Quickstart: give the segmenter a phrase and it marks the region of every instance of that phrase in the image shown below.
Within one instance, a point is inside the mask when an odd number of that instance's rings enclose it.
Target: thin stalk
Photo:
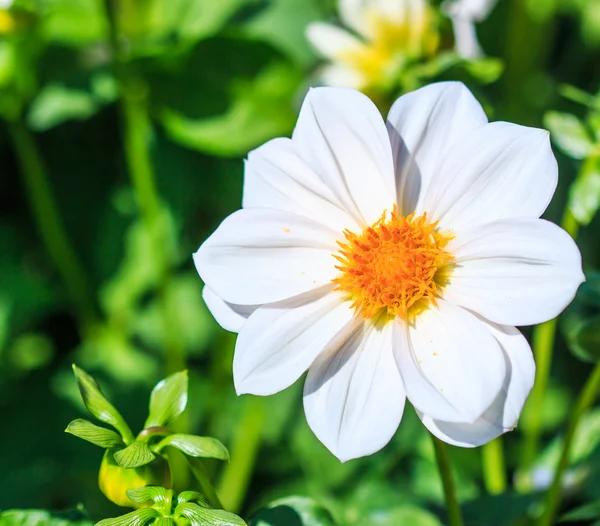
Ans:
[[[499,437],[482,447],[482,464],[485,486],[489,494],[496,495],[504,493],[507,485],[506,476],[506,471],[503,448],[501,437]]]
[[[83,330],[90,329],[96,320],[95,301],[83,268],[65,230],[58,206],[54,198],[42,156],[33,137],[20,118],[8,123],[8,128],[24,182],[27,196],[40,236],[61,277]]]
[[[110,26],[110,41],[113,58],[113,70],[119,82],[121,100],[123,136],[126,159],[129,173],[136,195],[138,204],[146,229],[152,240],[151,256],[160,270],[158,290],[162,313],[165,338],[165,367],[167,375],[184,369],[186,365],[185,352],[178,328],[178,320],[169,306],[168,295],[171,273],[170,264],[165,255],[166,237],[161,216],[163,212],[149,147],[152,128],[148,105],[149,86],[143,79],[134,75],[129,69],[129,64],[119,42],[117,8],[111,0],[105,0],[105,7]]]
[[[538,452],[542,429],[543,419],[543,405],[546,394],[552,359],[557,323],[556,318],[535,327],[532,336],[532,348],[536,363],[536,369],[534,385],[528,403],[528,420],[527,425],[524,429],[524,443],[522,452],[521,467],[524,477],[519,484],[519,490],[523,492],[531,491],[530,471],[535,461]]]
[[[265,417],[265,409],[266,399],[259,397],[248,397],[245,402],[243,413],[237,424],[231,451],[231,461],[225,470],[218,486],[218,491],[221,496],[225,509],[237,513],[242,506],[255,464],[262,436],[262,428]]]
[[[216,509],[223,509],[221,502],[211,482],[205,467],[201,459],[189,457],[186,457],[191,470],[199,484],[202,492],[212,507]]]
[[[504,110],[506,119],[528,124],[538,124],[540,117],[540,110],[527,103],[526,90],[538,74],[544,71],[553,39],[554,29],[554,17],[542,13],[531,8],[532,3],[521,0],[509,0],[506,30],[507,34],[505,56],[506,69],[502,79],[502,93],[504,97]]]
[[[561,498],[561,486],[563,474],[569,464],[569,457],[571,445],[579,423],[582,416],[590,407],[593,403],[600,388],[600,363],[595,366],[592,372],[578,398],[566,431],[564,442],[560,458],[557,466],[552,484],[547,494],[545,502],[545,508],[542,516],[539,521],[539,526],[550,526],[554,524],[554,520]]]
[[[530,471],[533,466],[537,456],[542,432],[543,416],[543,405],[547,389],[551,366],[557,326],[557,318],[536,326],[533,330],[532,337],[532,348],[536,362],[536,369],[535,380],[528,404],[529,417],[527,426],[524,430],[524,442],[521,462],[522,478],[518,480],[518,490],[522,492],[528,492],[532,490]],[[561,223],[562,227],[575,239],[579,231],[580,225],[567,207],[564,213]],[[586,169],[585,163],[578,175],[578,179]]]
[[[454,481],[451,471],[450,461],[447,452],[447,448],[446,444],[431,434],[435,451],[435,455],[443,485],[444,493],[449,524],[451,526],[463,526],[464,524],[460,507],[458,503]]]
[[[149,139],[152,131],[147,104],[148,87],[142,80],[122,80],[122,96],[124,143],[128,167],[139,205],[142,217],[152,241],[152,255],[161,273],[159,280],[159,300],[161,305],[165,338],[165,368],[168,375],[184,369],[186,364],[183,344],[177,329],[178,321],[168,302],[169,283],[171,279],[171,270],[165,255],[166,236],[161,219],[161,206],[149,149]]]

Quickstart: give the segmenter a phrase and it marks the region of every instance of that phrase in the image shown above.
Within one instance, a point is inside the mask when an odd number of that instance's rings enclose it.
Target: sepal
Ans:
[[[116,452],[115,451],[114,457],[117,463],[124,468],[135,468],[143,466],[153,461],[156,457],[146,442],[140,441],[135,441],[127,447]]]
[[[229,460],[229,453],[226,447],[217,439],[210,437],[202,437],[193,435],[181,434],[173,434],[166,437],[155,447],[158,452],[167,446],[174,447],[189,456],[200,458],[213,458],[221,460]]]
[[[118,411],[104,396],[98,384],[93,378],[80,368],[73,364],[73,369],[84,404],[91,414],[99,420],[112,426],[120,433],[126,443],[133,441],[133,434],[121,415]]]
[[[188,376],[187,371],[181,371],[170,376],[159,382],[152,391],[150,400],[149,415],[144,426],[145,428],[152,427],[166,426],[172,423],[176,418],[182,414],[186,407],[188,396]]]
[[[91,443],[104,449],[121,448],[125,445],[120,435],[113,431],[96,425],[84,419],[76,419],[70,422],[65,431],[66,432]]]
[[[159,512],[151,508],[142,508],[116,518],[105,519],[98,522],[95,526],[142,526],[146,524],[150,521],[159,517]]]
[[[202,507],[197,504],[187,502],[177,506],[174,515],[186,517],[190,522],[191,526],[203,526],[208,524],[212,525],[227,526],[247,526],[246,522],[238,516],[226,511]]]

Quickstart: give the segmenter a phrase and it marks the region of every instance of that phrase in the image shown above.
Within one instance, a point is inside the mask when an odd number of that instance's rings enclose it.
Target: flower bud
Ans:
[[[149,485],[161,486],[167,488],[171,488],[171,476],[168,463],[164,458],[160,457],[148,464],[137,468],[123,468],[114,459],[113,451],[106,449],[99,472],[99,486],[103,494],[111,501],[119,506],[137,508],[144,507],[144,504],[137,504],[132,502],[127,495],[127,490],[133,489]]]

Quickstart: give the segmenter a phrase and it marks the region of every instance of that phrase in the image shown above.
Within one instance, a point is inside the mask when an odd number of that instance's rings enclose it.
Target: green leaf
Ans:
[[[232,513],[221,510],[200,507],[196,504],[190,502],[177,505],[174,515],[186,517],[190,522],[192,526],[247,526],[245,521]]]
[[[296,117],[290,102],[291,95],[296,90],[300,80],[297,70],[281,62],[265,68],[251,81],[245,81],[238,86],[232,103],[226,112],[220,115],[196,120],[170,109],[165,108],[161,115],[162,122],[172,139],[187,147],[217,156],[241,156],[258,145],[274,137],[287,134],[293,127]]]
[[[203,38],[207,38],[217,33],[234,14],[243,7],[254,3],[258,3],[259,0],[221,0],[218,2],[200,2],[193,0],[180,0],[183,9],[173,24],[176,28],[179,36],[184,40],[191,41],[196,41]],[[171,14],[173,10],[171,3],[161,2],[166,15]]]
[[[151,394],[149,415],[144,425],[145,428],[157,426],[166,426],[172,423],[186,408],[188,396],[188,376],[187,371],[183,371],[174,374],[162,380],[156,385]]]
[[[582,159],[588,156],[594,148],[594,144],[590,135],[583,122],[573,115],[554,111],[549,111],[545,116],[544,121],[544,125],[550,130],[552,139],[565,153],[576,159]]]
[[[374,512],[364,523],[370,526],[396,526],[400,525],[421,526],[442,526],[442,524],[436,516],[430,512],[412,505],[405,505],[400,507]]]
[[[93,523],[84,519],[80,510],[76,510],[66,513],[55,513],[45,510],[9,510],[0,513],[0,525],[5,526],[92,526]]]
[[[453,52],[441,52],[430,60],[424,63],[418,63],[413,66],[410,66],[406,71],[407,75],[423,79],[429,79],[438,76],[452,67],[463,62],[463,59]]]
[[[12,344],[6,351],[6,359],[15,370],[26,372],[41,368],[45,366],[51,361],[54,352],[52,340],[45,334],[32,334],[26,333],[18,336],[13,340]]]
[[[105,449],[124,447],[124,443],[121,436],[113,431],[96,425],[84,419],[77,419],[70,422],[65,432],[69,433],[80,438]]]
[[[567,84],[561,84],[558,88],[559,94],[564,97],[572,101],[583,105],[590,108],[594,107],[595,103],[595,97],[591,94],[574,86]]]
[[[108,22],[104,16],[102,0],[55,0],[40,3],[41,10],[39,18],[41,27],[41,31],[45,39],[68,46],[78,46],[95,42],[107,36],[108,32]]]
[[[587,46],[597,48],[600,44],[600,7],[597,1],[581,2],[581,12],[580,16],[581,24],[581,35],[584,41]]]
[[[473,61],[469,61],[465,64],[465,68],[470,75],[481,83],[484,84],[488,84],[496,81],[502,74],[504,70],[504,65],[503,61],[497,58],[487,57]]]
[[[86,120],[97,112],[100,107],[92,94],[84,90],[70,88],[56,84],[50,84],[42,89],[32,103],[27,116],[27,123],[33,130],[44,131],[70,120]]]
[[[584,362],[593,363],[600,359],[600,273],[590,272],[586,277],[586,282],[581,285],[574,300],[561,319],[561,328],[569,349],[573,355]]]
[[[121,467],[126,468],[136,468],[150,463],[156,458],[146,442],[138,441],[134,441],[131,445],[115,453],[114,458]]]
[[[558,522],[574,522],[595,519],[600,518],[600,502],[594,502],[579,507],[561,516]]]
[[[116,518],[105,519],[98,522],[95,526],[143,526],[151,520],[159,517],[160,515],[158,511],[152,508],[142,508]]]
[[[306,37],[306,28],[310,22],[323,20],[327,13],[325,5],[328,2],[299,0],[276,0],[264,3],[264,8],[244,23],[243,28],[244,35],[263,42],[267,42],[282,52],[296,63],[305,66],[309,66],[315,62],[315,54]]]
[[[104,396],[99,386],[95,380],[83,370],[74,365],[72,366],[77,380],[79,389],[84,403],[90,413],[101,421],[110,425],[119,431],[126,443],[133,440],[132,432],[118,411],[108,401]]]
[[[499,495],[481,495],[476,499],[470,501],[462,506],[466,524],[473,525],[492,526],[524,526],[531,523],[528,518],[530,510],[539,502],[539,493],[533,493],[525,495],[520,495],[513,492],[506,492]]]
[[[195,501],[201,505],[205,507],[207,506],[205,497],[200,493],[195,491],[191,491],[183,491],[179,493],[177,499],[177,503],[180,504],[187,502],[191,502]]]
[[[581,169],[580,173],[570,189],[568,203],[568,208],[580,224],[585,225],[589,224],[600,207],[600,158],[594,156],[587,159]]]
[[[158,349],[164,348],[169,329],[161,322],[164,318],[164,309],[168,308],[174,319],[179,319],[179,340],[184,345],[188,353],[197,353],[206,349],[212,338],[216,325],[212,316],[202,298],[202,282],[198,278],[197,273],[180,273],[172,278],[164,289],[162,295],[148,302],[136,313],[133,326],[135,333],[143,343],[151,348]]]
[[[569,462],[568,466],[570,470],[565,478],[571,478],[571,484],[575,484],[581,481],[586,475],[586,469],[577,469],[576,465],[588,459],[593,453],[600,443],[600,408],[595,408],[584,414],[581,419],[572,440],[569,456]],[[564,445],[564,436],[556,436],[544,449],[539,456],[533,471],[538,473],[547,474],[551,478],[559,461]]]
[[[227,448],[217,439],[210,437],[202,437],[193,435],[181,434],[172,434],[160,441],[157,447],[159,451],[165,447],[170,446],[180,450],[180,451],[189,456],[201,458],[213,458],[223,460],[229,460],[229,454]]]
[[[163,503],[166,499],[168,490],[160,486],[146,486],[146,487],[131,489],[127,491],[127,495],[132,502],[140,504],[143,504],[149,501],[152,501],[156,503]]]
[[[595,362],[600,360],[600,315],[593,316],[588,318],[583,317],[572,318],[567,314],[564,324],[568,327],[566,335],[569,347],[573,354],[583,361],[588,362]]]
[[[163,517],[159,517],[151,524],[154,526],[175,526],[176,523],[171,518]]]
[[[269,504],[268,507],[260,511],[250,522],[250,526],[286,526],[290,525],[305,526],[333,526],[335,524],[331,515],[324,507],[312,499],[304,497],[292,496],[277,500]]]

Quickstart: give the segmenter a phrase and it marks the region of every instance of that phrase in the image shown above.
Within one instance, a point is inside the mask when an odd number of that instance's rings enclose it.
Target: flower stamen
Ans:
[[[386,220],[386,211],[374,225],[367,227],[359,236],[348,230],[343,231],[346,241],[338,241],[339,252],[333,255],[340,264],[336,266],[341,274],[332,281],[337,285],[336,289],[347,292],[353,302],[352,307],[364,317],[369,318],[381,313],[406,319],[411,314],[419,312],[430,304],[436,304],[436,299],[443,284],[443,273],[439,271],[454,259],[444,248],[454,236],[437,231],[437,222],[429,222],[426,213],[419,215],[399,216],[395,206],[390,219]]]

